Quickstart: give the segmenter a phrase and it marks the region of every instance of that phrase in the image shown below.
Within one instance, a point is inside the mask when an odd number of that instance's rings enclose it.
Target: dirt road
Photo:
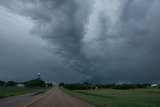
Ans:
[[[65,93],[60,90],[55,88],[56,89],[53,89],[51,93],[50,93],[45,97],[38,101],[37,101],[34,103],[28,106],[29,107],[93,107],[93,106],[83,101],[79,100],[79,99]]]
[[[93,107],[93,106],[83,101],[79,100],[79,99],[67,94],[63,92],[57,88],[54,88],[52,89],[46,93],[40,95],[34,96],[30,96],[30,94],[22,95],[8,98],[2,99],[0,101],[0,107]]]

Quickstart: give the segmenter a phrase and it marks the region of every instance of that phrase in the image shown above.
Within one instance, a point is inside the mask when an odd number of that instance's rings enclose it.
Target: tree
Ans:
[[[5,83],[7,84],[5,85],[10,86],[14,86],[18,83],[13,81],[9,81]]]
[[[63,84],[65,83],[61,82],[60,81],[59,86],[63,87],[65,85]]]
[[[5,83],[5,81],[0,80],[0,86],[3,86]]]
[[[34,86],[39,87],[45,87],[46,85],[44,81],[39,78],[38,78],[28,81],[25,83],[27,87],[36,87]]]
[[[51,83],[46,83],[47,87],[52,87],[54,85]]]

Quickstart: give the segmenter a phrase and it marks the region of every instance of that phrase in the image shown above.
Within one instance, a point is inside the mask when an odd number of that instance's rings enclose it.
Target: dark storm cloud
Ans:
[[[88,36],[92,36],[90,40],[90,38],[86,40],[87,50],[89,47],[88,54],[95,52],[96,49],[92,47],[97,47],[97,53],[93,54],[92,59],[94,58],[95,62],[93,65],[97,65],[93,69],[93,71],[97,70],[98,73],[101,68],[101,72],[97,75],[107,74],[105,77],[112,81],[113,80],[125,80],[127,81],[135,78],[139,81],[158,80],[159,76],[159,62],[157,62],[160,58],[158,54],[160,52],[158,48],[160,44],[157,40],[159,40],[159,31],[157,30],[159,25],[160,20],[158,18],[160,14],[156,12],[158,12],[158,8],[160,4],[159,1],[153,0],[147,1],[143,0],[141,1],[135,0],[131,2],[127,1],[119,2],[118,6],[118,11],[119,12],[107,13],[111,11],[106,12],[108,8],[102,10],[103,14],[93,13],[93,18],[98,17],[97,19],[90,22],[89,28],[91,29],[97,28],[93,26],[97,24],[100,28],[94,31],[90,30],[88,33],[85,38],[88,38]],[[158,23],[151,23],[152,19],[153,20]],[[114,10],[115,5],[110,9]],[[92,25],[92,23],[96,23],[96,24]],[[92,34],[96,34],[93,37]],[[112,2],[109,3],[112,5]],[[116,13],[116,15],[112,14]],[[117,12],[116,8],[115,9]]]
[[[39,62],[42,63],[35,66],[41,66],[43,70],[47,70],[45,75],[47,75],[51,78],[53,77],[48,74],[53,74],[54,81],[61,81],[88,80],[96,82],[126,81],[130,81],[133,79],[143,82],[150,81],[158,81],[160,74],[159,69],[160,71],[160,42],[159,44],[160,36],[160,15],[158,11],[160,10],[160,2],[157,0],[140,0],[142,1],[136,0],[131,1],[129,0],[120,1],[118,0],[86,0],[84,1],[74,0],[15,0],[10,1],[8,0],[4,1],[0,1],[1,6],[5,7],[11,11],[15,14],[18,14],[24,17],[30,18],[36,26],[32,30],[32,34],[38,35],[48,42],[48,44],[45,48],[44,52],[45,51],[50,53],[49,59],[46,58],[45,61]],[[48,65],[44,67],[40,65],[46,64]],[[65,75],[66,75],[67,79],[64,79]]]
[[[46,51],[48,51],[58,58],[62,61],[60,65],[59,69],[55,69],[55,65],[52,60],[48,65],[52,65],[52,68],[47,68],[50,70],[45,70],[52,74],[50,71],[54,72],[52,77],[55,79],[54,77],[54,73],[56,73],[56,75],[60,75],[59,79],[65,76],[66,78],[66,73],[73,76],[69,76],[68,78],[62,79],[60,80],[66,80],[64,81],[72,80],[72,81],[79,78],[85,77],[85,76],[78,74],[80,73],[78,72],[83,72],[81,68],[78,66],[82,66],[84,68],[85,64],[83,64],[83,60],[85,60],[81,52],[81,40],[83,37],[83,29],[85,21],[87,16],[86,14],[88,13],[86,9],[87,3],[85,7],[84,3],[77,2],[73,1],[68,1],[64,0],[62,1],[58,1],[54,0],[56,1],[46,1],[48,2],[40,1],[14,1],[11,3],[8,1],[1,2],[2,5],[6,7],[12,11],[21,15],[27,17],[31,18],[37,25],[36,29],[31,33],[39,35],[43,38],[49,41],[53,46],[50,46],[46,47]],[[77,76],[79,75],[79,77],[71,79],[70,77],[74,77],[75,74]],[[62,67],[63,69],[63,73],[59,72]],[[79,11],[78,7],[82,9],[79,9],[84,11]],[[67,70],[66,68],[65,66],[67,66]],[[54,57],[53,60],[55,60]],[[83,7],[80,6],[82,5]]]

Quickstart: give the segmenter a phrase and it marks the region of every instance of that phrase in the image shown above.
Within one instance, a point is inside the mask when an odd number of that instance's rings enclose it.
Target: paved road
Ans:
[[[40,98],[40,97],[45,95],[47,93],[44,93],[34,96],[33,92],[32,94],[26,94],[15,96],[10,97],[6,98],[0,99],[0,107],[23,107],[36,99]]]
[[[43,94],[38,95],[36,96],[32,96],[29,94],[17,96],[3,99],[0,100],[0,107],[93,107],[93,106],[83,101],[79,100],[79,99],[67,94],[63,92],[57,88],[54,88],[49,91]]]
[[[50,93],[45,97],[38,101],[37,101],[29,106],[30,107],[93,107],[93,106],[83,101],[79,100],[79,99],[65,93],[60,90],[55,88],[56,89],[53,89],[51,93]]]

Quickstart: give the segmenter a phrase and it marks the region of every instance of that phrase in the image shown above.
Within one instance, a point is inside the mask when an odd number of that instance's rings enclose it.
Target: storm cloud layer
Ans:
[[[80,81],[105,82],[130,81],[134,80],[137,82],[154,82],[159,81],[160,75],[160,11],[160,0],[83,0],[10,0],[0,0],[0,68],[0,79],[12,79],[21,80],[33,78],[37,72],[41,72],[43,78],[48,81],[52,81],[56,82],[63,81],[67,82]]]

